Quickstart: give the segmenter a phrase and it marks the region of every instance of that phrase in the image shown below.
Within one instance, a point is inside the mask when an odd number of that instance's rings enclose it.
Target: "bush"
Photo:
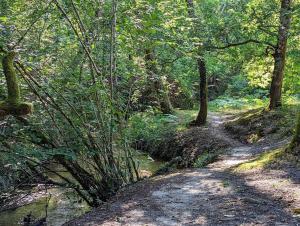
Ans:
[[[144,113],[138,113],[134,115],[129,119],[127,131],[126,131],[129,138],[135,149],[149,152],[151,149],[155,149],[159,144],[163,140],[167,137],[174,136],[176,132],[176,127],[178,124],[178,117],[173,115],[155,114],[152,110]]]

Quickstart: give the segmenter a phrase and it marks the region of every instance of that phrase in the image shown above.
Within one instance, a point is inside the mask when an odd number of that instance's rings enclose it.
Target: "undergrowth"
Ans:
[[[214,151],[216,152],[212,152],[206,151],[198,157],[194,163],[193,167],[194,166],[196,168],[202,168],[206,166],[211,163],[215,162],[218,158],[218,157],[220,154],[220,152]]]
[[[281,140],[285,138],[289,137],[293,135],[296,122],[296,116],[299,109],[299,102],[293,101],[295,102],[285,102],[282,107],[272,111],[270,111],[265,108],[259,108],[240,113],[237,117],[234,118],[230,121],[225,124],[225,128],[236,138],[243,142],[248,143],[255,143],[260,141],[268,137],[274,140]]]
[[[151,111],[139,113],[136,114],[131,117],[128,122],[127,134],[131,142],[136,143],[139,149],[146,149],[150,147],[153,148],[157,147],[157,145],[168,137],[175,136],[178,131],[186,130],[188,124],[195,116],[197,112],[192,110],[175,110],[174,115],[168,114],[159,114]]]
[[[249,96],[241,97],[237,97],[221,96],[217,99],[210,102],[209,103],[209,107],[210,111],[221,112],[231,112],[244,110],[249,110],[261,107],[266,107],[268,99],[264,98],[265,99],[259,99],[255,97],[248,95]]]
[[[259,108],[267,108],[269,103],[269,99],[265,97],[263,98],[258,98],[254,95],[247,95],[243,97],[231,97],[224,95],[225,96],[221,96],[214,100],[209,102],[209,110],[215,112],[237,112],[246,111]],[[299,97],[295,96],[283,96],[283,105],[288,106],[299,105],[300,103]]]

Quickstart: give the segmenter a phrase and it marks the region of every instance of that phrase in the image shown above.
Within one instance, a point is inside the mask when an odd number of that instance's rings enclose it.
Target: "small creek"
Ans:
[[[47,190],[47,193],[51,195],[47,211],[48,211],[47,226],[59,226],[72,219],[85,213],[91,209],[85,202],[80,202],[78,198],[74,192],[69,190],[65,190],[61,188],[52,188]],[[0,226],[15,226],[22,225],[23,219],[27,214],[31,213],[34,218],[40,218],[45,217],[46,212],[45,207],[49,196],[41,195],[41,197],[30,203],[12,210],[7,210],[0,213]],[[148,154],[137,151],[134,151],[133,155],[139,164],[139,168],[143,174],[150,175],[156,171],[164,163],[157,161],[155,161],[148,156]]]

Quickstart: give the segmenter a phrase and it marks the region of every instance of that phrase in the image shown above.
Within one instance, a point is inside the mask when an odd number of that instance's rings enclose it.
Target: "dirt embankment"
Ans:
[[[237,139],[246,144],[250,144],[255,143],[262,141],[266,139],[271,140],[282,140],[292,136],[295,125],[296,114],[296,110],[285,109],[281,109],[274,111],[269,111],[265,109],[261,108],[259,109],[251,110],[233,117],[225,124],[225,128],[228,132],[232,134],[233,138]]]
[[[182,161],[180,165],[182,167],[190,167],[197,158],[200,155],[205,152],[213,152],[225,149],[231,146],[230,142],[222,137],[215,134],[213,130],[206,127],[202,128],[198,128],[194,127],[196,128],[191,128],[183,132],[178,133],[175,137],[168,139],[161,143],[157,149],[153,150],[150,154],[155,158],[161,159],[169,161],[177,157],[181,157]]]

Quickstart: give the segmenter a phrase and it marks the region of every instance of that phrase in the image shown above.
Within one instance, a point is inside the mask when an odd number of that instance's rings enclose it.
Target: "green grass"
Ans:
[[[220,96],[219,98],[209,102],[209,111],[218,112],[237,112],[246,111],[259,108],[267,108],[269,103],[269,99],[268,98],[260,99],[250,95],[243,97],[236,97]],[[298,97],[292,96],[283,96],[283,105],[288,106],[292,106],[299,105],[300,101]]]
[[[268,103],[268,99],[258,99],[251,96],[247,96],[242,98],[235,98],[226,96],[222,96],[217,99],[210,102],[209,103],[209,109],[210,111],[221,112],[229,112],[245,110],[250,110],[255,108],[266,107]]]
[[[174,113],[178,120],[177,122],[176,129],[177,131],[181,131],[186,129],[188,124],[197,117],[198,111],[199,110],[175,110],[175,113]]]
[[[243,163],[239,164],[238,166],[234,168],[234,171],[238,172],[256,169],[262,169],[274,162],[284,154],[284,148],[280,148],[267,152],[263,153],[253,160]]]

